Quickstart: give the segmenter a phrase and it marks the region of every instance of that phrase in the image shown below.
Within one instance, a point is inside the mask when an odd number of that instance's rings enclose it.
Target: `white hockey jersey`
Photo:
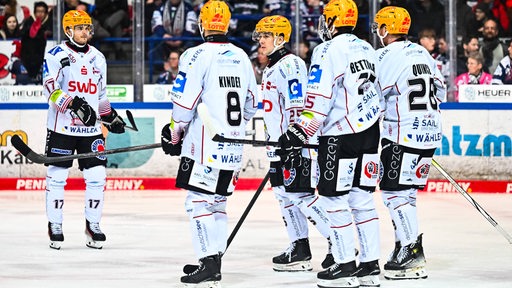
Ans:
[[[380,92],[376,84],[375,67],[376,62],[374,49],[366,42],[351,34],[343,34],[335,37],[331,40],[315,46],[309,73],[309,80],[307,86],[307,98],[304,111],[299,118],[299,123],[310,137],[317,129],[320,136],[344,135],[361,132],[372,126],[378,119],[380,111],[379,100]]]
[[[265,68],[263,72],[261,88],[262,92],[263,116],[265,124],[265,132],[266,140],[276,142],[283,133],[287,130],[289,125],[294,122],[304,107],[307,78],[307,69],[304,61],[298,56],[291,54],[287,54],[272,65]],[[266,150],[269,161],[279,161],[280,157],[275,154],[276,147],[267,146]],[[282,51],[278,51],[274,53],[279,53]]]
[[[377,75],[382,91],[384,113],[383,118],[383,128],[380,133],[382,137],[404,146],[421,149],[427,149],[439,147],[442,139],[442,129],[439,105],[446,98],[446,91],[443,76],[439,70],[435,61],[424,47],[409,41],[398,41],[376,51],[378,60]]]
[[[173,86],[171,94],[173,105],[172,118],[174,122],[174,128],[177,133],[185,131],[181,155],[192,159],[206,166],[226,170],[237,170],[241,168],[243,144],[219,143],[211,140],[196,111],[197,105],[202,102],[206,104],[213,124],[219,131],[218,133],[228,138],[235,138],[244,139],[246,123],[250,120],[257,111],[258,101],[256,92],[257,86],[251,63],[246,53],[241,49],[230,43],[208,42],[188,49],[180,57],[179,66],[179,72]]]
[[[54,47],[46,53],[43,65],[43,78],[44,94],[47,98],[49,105],[47,124],[47,128],[52,131],[62,134],[83,137],[101,134],[101,125],[98,120],[94,126],[84,126],[79,119],[67,106],[73,97],[79,97],[85,100],[95,111],[97,116],[110,114],[111,110],[111,106],[106,94],[106,78],[107,72],[105,56],[93,46],[88,45],[85,53],[75,51],[65,42]],[[51,97],[53,92],[60,89],[63,93],[59,96]],[[55,98],[53,102],[50,98]]]

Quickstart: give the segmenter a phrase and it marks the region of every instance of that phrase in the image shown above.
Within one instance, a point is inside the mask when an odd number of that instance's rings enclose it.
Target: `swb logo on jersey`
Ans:
[[[83,83],[79,81],[76,81],[72,80],[68,82],[68,91],[71,92],[75,92],[77,91],[81,93],[96,94],[98,90],[96,84],[91,82],[93,81],[89,78],[87,83]]]
[[[174,79],[174,84],[172,88],[172,91],[175,92],[183,92],[185,87],[186,82],[187,80],[186,73],[180,71],[176,77],[175,81]]]

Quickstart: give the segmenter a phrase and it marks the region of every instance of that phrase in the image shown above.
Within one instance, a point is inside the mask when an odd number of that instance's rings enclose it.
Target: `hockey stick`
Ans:
[[[259,196],[263,190],[270,177],[270,173],[267,172],[260,185],[251,199],[245,210],[233,229],[228,238],[227,243],[226,249],[221,256],[223,256],[226,252],[233,240],[249,213],[256,201]],[[183,267],[183,271],[185,274],[189,274],[195,271],[200,265],[187,264]]]
[[[131,125],[132,126],[129,126],[125,125],[124,128],[127,129],[135,131],[138,131],[138,129],[136,126],[132,113],[128,110],[126,110],[126,115],[128,120]],[[99,122],[104,124],[108,125],[112,124],[110,122],[106,122],[106,121],[99,120]]]
[[[128,147],[118,148],[114,149],[95,152],[91,152],[79,154],[60,156],[53,157],[49,157],[42,154],[38,154],[32,150],[29,146],[25,144],[21,138],[17,135],[11,136],[11,144],[23,155],[32,162],[40,164],[46,164],[77,159],[89,158],[112,154],[136,151],[149,149],[153,149],[161,147],[161,143],[148,144]]]
[[[512,244],[512,238],[493,218],[485,211],[483,207],[478,204],[451,176],[444,170],[436,160],[432,159],[432,163],[435,168],[454,186],[456,190],[462,194],[494,227],[507,239],[510,244]]]
[[[200,103],[197,108],[198,114],[204,125],[208,134],[213,141],[218,142],[222,142],[242,144],[247,144],[255,146],[270,146],[279,147],[279,143],[271,141],[255,140],[241,139],[227,138],[221,135],[218,130],[212,122],[208,109],[204,103]],[[311,148],[315,149],[318,148],[318,144],[304,144],[302,148]]]
[[[230,235],[227,241],[227,245],[226,250],[230,245],[233,239],[236,235],[241,226],[242,225],[253,206],[259,196],[263,190],[270,177],[270,172],[267,172],[260,185],[253,196],[243,213]]]

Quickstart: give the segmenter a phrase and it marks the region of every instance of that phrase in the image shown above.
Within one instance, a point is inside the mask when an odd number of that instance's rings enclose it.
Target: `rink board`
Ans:
[[[510,136],[512,132],[510,111],[512,106],[505,104],[446,103],[442,105],[443,121],[443,145],[437,152],[435,158],[452,177],[460,180],[463,187],[472,192],[495,192],[508,193],[511,189],[512,161],[512,142]],[[9,101],[0,103],[0,190],[26,190],[27,185],[22,183],[38,183],[44,180],[47,168],[43,165],[32,163],[20,155],[10,144],[10,137],[15,134],[20,135],[35,152],[43,153],[46,133],[45,125],[48,106],[39,99],[30,103],[12,102],[17,100],[11,95]],[[161,149],[150,149],[141,151],[109,155],[108,175],[115,190],[139,189],[144,186],[148,189],[172,189],[180,158],[165,155]],[[127,103],[123,100],[112,104],[124,117],[126,108],[133,113],[140,132],[129,132],[122,134],[109,134],[107,141],[108,149],[155,143],[160,142],[160,130],[169,120],[173,106],[168,102]],[[246,144],[243,157],[240,186],[245,182],[243,189],[255,189],[267,171],[268,165],[263,147],[252,147]],[[426,188],[427,191],[446,192],[453,191],[450,185],[446,184],[442,176],[432,167],[430,181]],[[257,115],[249,124],[248,130],[255,130],[257,134],[247,137],[263,141],[263,123],[260,109]],[[76,169],[71,169],[67,189],[82,189],[81,173]],[[130,186],[141,181],[145,184],[138,186]]]

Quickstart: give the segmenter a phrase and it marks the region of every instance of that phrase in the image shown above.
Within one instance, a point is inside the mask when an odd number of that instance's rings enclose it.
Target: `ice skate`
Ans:
[[[99,223],[92,223],[87,220],[86,221],[86,226],[85,233],[87,238],[86,242],[86,246],[90,248],[98,249],[102,249],[103,245],[103,243],[106,239],[106,238],[105,234],[101,232],[100,228]]]
[[[293,242],[288,249],[281,254],[277,256],[273,257],[273,271],[286,272],[309,271],[313,270],[310,262],[311,258],[311,253],[309,244],[309,240],[306,238],[302,238],[304,239],[299,239]]]
[[[185,287],[210,288],[220,288],[221,273],[220,270],[221,259],[220,255],[212,255],[200,259],[198,268],[194,272],[190,273],[185,276],[181,277],[181,281]]]
[[[357,269],[357,276],[361,287],[380,287],[380,282],[379,275],[381,271],[379,267],[378,260],[367,262],[361,262]]]
[[[64,238],[62,230],[62,224],[58,223],[52,223],[48,222],[48,233],[50,240],[50,242],[49,247],[53,249],[60,250],[62,242],[64,241]]]
[[[398,242],[395,242],[394,250],[391,253],[388,259],[386,264],[384,266],[384,270],[387,270],[387,267],[393,264],[390,264],[397,261],[397,257],[401,247],[400,241],[396,241]]]
[[[404,279],[424,279],[428,277],[428,275],[425,267],[426,263],[422,245],[422,233],[418,237],[416,242],[405,246],[401,248],[397,256],[396,261],[389,262],[385,265],[384,272],[384,277],[387,279],[397,280]]]
[[[185,274],[189,274],[193,272],[198,269],[199,265],[193,264],[185,264],[182,270]],[[219,252],[219,257],[217,258],[219,265],[219,271],[221,268],[221,263],[220,259],[222,258],[223,253]]]
[[[336,263],[327,269],[318,273],[317,276],[317,285],[321,288],[348,287],[352,288],[356,287],[360,287],[357,275],[358,272],[355,261],[350,261],[352,262],[342,264]]]
[[[325,257],[321,264],[322,268],[325,269],[326,269],[335,264],[335,261],[333,256],[332,253],[327,253]],[[359,250],[357,249],[355,249],[355,256],[357,257],[359,253]],[[329,246],[329,250],[330,252],[330,248]]]

